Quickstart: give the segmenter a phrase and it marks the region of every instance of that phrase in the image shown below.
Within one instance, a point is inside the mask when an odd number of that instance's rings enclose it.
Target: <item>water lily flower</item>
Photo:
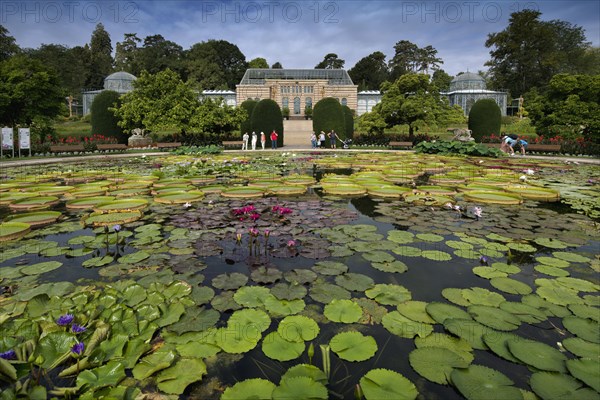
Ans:
[[[527,179],[526,175],[523,175],[519,177],[519,180],[524,182],[528,180]]]
[[[280,208],[280,206],[276,205],[272,207],[272,212],[278,212]]]
[[[83,342],[79,342],[77,343],[71,347],[71,352],[76,355],[81,355],[83,352],[85,348],[85,346]]]
[[[448,202],[444,204],[443,207],[447,209],[452,209],[453,207],[452,203]]]
[[[285,207],[280,207],[279,210],[280,215],[284,215],[292,213],[292,209]]]
[[[456,211],[460,211],[461,209],[462,208],[458,205],[454,205],[452,208]]]
[[[259,233],[258,229],[254,228],[250,228],[249,231],[249,233],[253,236],[258,236],[259,234]]]
[[[0,354],[0,358],[7,360],[15,360],[17,359],[16,352],[12,349],[9,350],[1,353]]]
[[[270,236],[270,229],[269,231],[268,229],[264,231],[264,235],[266,239],[267,238]]]
[[[236,236],[237,242],[241,242],[242,236],[242,234],[241,233],[237,233]]]
[[[250,219],[253,221],[255,221],[259,219],[260,218],[260,214],[256,213],[254,213],[250,215]]]
[[[187,202],[182,206],[186,209],[189,208],[193,205],[191,203]]]
[[[61,326],[65,326],[70,324],[72,323],[74,319],[74,315],[72,314],[67,314],[60,316],[57,320],[57,324]]]
[[[117,224],[112,227],[115,232],[119,232],[121,229],[122,228],[121,225]]]
[[[294,240],[290,240],[287,242],[287,246],[291,248],[291,247],[295,247],[296,243]]]
[[[481,256],[480,259],[480,263],[486,265],[488,265],[489,260],[487,256]]]
[[[482,208],[480,207],[474,207],[473,209],[473,213],[477,219],[481,218],[482,216]]]
[[[78,324],[72,324],[71,329],[72,332],[78,334],[76,333],[81,333],[86,331],[86,329],[85,327]]]
[[[531,169],[526,169],[524,172],[528,175],[534,175],[535,171]]]
[[[213,205],[213,200],[209,200],[208,204],[211,205]]]

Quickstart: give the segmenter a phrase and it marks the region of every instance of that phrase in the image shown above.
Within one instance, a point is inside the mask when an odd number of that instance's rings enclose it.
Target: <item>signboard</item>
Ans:
[[[30,128],[19,128],[18,133],[19,131],[19,149],[30,149],[31,144],[30,141]]]
[[[12,150],[14,145],[13,144],[13,128],[5,127],[3,128],[2,129],[2,133],[1,140],[2,150]]]

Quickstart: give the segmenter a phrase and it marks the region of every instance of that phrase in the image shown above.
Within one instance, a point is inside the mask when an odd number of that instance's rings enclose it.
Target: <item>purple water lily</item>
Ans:
[[[71,351],[73,354],[80,355],[82,354],[85,348],[85,346],[83,342],[79,342],[72,346]]]
[[[71,329],[72,332],[78,334],[76,333],[81,333],[86,331],[86,329],[85,327],[78,324],[72,324]]]
[[[57,324],[61,326],[65,326],[70,324],[72,323],[74,319],[74,315],[72,314],[67,314],[60,316],[57,320]]]
[[[480,259],[480,263],[484,265],[488,265],[489,261],[489,258],[485,256],[481,256]]]
[[[17,359],[16,352],[12,349],[9,350],[1,353],[0,354],[0,358],[7,360],[15,360]]]
[[[117,224],[112,227],[112,228],[115,232],[119,232],[122,228],[121,225]]]

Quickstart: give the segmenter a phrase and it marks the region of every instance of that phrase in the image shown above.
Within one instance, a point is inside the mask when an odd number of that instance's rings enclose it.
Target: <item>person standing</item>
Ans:
[[[323,131],[321,131],[319,137],[319,147],[323,148],[325,147],[325,143],[326,139],[325,132]]]
[[[266,141],[266,137],[265,133],[261,131],[261,136],[260,140],[261,142],[262,150],[265,150]]]
[[[242,150],[248,150],[248,144],[249,136],[247,132],[245,132],[243,136]]]
[[[312,148],[314,149],[317,148],[317,138],[315,132],[313,131],[310,138]]]
[[[257,139],[257,135],[256,132],[253,131],[252,134],[251,144],[252,146],[252,150],[256,150]]]
[[[339,138],[333,129],[332,129],[330,133],[329,132],[330,145],[332,149],[336,149],[336,142]]]
[[[270,136],[272,147],[272,149],[277,149],[277,143],[278,135],[276,131],[274,130],[273,130]]]

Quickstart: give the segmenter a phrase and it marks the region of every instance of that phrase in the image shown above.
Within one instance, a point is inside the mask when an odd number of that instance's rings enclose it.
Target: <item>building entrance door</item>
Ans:
[[[300,113],[300,106],[301,102],[299,97],[295,97],[294,100],[294,113],[295,115],[299,115]]]

